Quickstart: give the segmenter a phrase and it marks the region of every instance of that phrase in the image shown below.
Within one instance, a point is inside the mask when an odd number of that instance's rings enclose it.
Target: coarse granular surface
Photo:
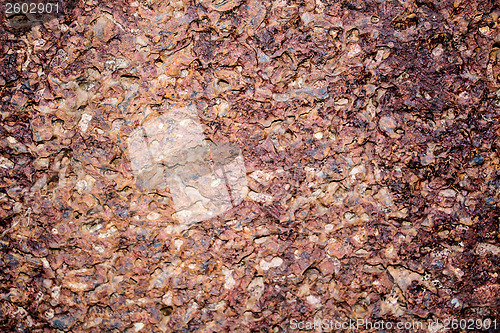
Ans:
[[[388,332],[444,332],[428,322],[449,320],[450,332],[461,331],[451,320],[467,321],[467,331],[500,331],[499,137],[500,133],[500,7],[495,0],[288,0],[103,1],[73,1],[62,16],[26,27],[13,27],[3,18],[0,34],[0,332],[263,332],[340,331],[332,325],[361,319],[373,322],[422,322],[426,327],[384,329]],[[129,138],[140,125],[178,105],[194,106],[206,139],[240,148],[248,189],[243,200],[219,215],[191,224],[179,223],[171,193],[138,186],[131,164]],[[350,326],[345,331],[368,332],[382,329]],[[333,327],[310,327],[315,320]]]

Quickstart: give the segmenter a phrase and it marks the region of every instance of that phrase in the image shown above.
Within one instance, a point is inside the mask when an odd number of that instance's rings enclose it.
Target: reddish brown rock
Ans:
[[[92,1],[67,2],[60,16],[17,28],[2,16],[0,26],[0,329],[6,332],[160,332],[291,331],[291,319],[306,322],[314,319],[408,321],[499,318],[499,193],[500,181],[498,148],[500,91],[499,12],[494,1],[303,1],[120,1],[114,2]],[[157,118],[177,106],[194,104],[204,137],[209,141],[239,148],[249,191],[233,208],[198,223],[184,226],[175,206],[175,191],[139,187],[127,141],[146,121]],[[202,183],[200,205],[225,178],[230,190],[244,170],[224,174]],[[189,157],[185,151],[175,162],[195,179],[204,173],[198,165],[183,164]],[[209,159],[215,165],[231,155]]]

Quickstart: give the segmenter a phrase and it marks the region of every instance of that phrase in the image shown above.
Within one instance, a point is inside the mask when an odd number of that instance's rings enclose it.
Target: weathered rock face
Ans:
[[[236,332],[293,330],[292,321],[368,319],[396,322],[453,319],[499,319],[500,297],[499,171],[498,140],[500,133],[500,12],[494,1],[251,1],[93,1],[71,2],[68,13],[29,28],[17,29],[5,25],[0,31],[0,324],[1,331],[50,332]],[[182,224],[171,192],[166,188],[138,185],[128,140],[151,119],[168,119],[165,114],[174,104],[195,105],[199,124],[206,140],[232,147],[243,157],[233,165],[244,165],[244,171],[234,172],[235,179],[246,173],[247,194],[216,212],[215,216],[190,225]],[[195,163],[178,171],[198,183]],[[208,185],[199,187],[196,195],[213,195]],[[142,182],[151,184],[159,180],[142,173]]]

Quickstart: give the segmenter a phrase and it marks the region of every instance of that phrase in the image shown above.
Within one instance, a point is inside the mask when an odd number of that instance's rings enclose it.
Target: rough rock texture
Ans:
[[[500,9],[493,0],[440,0],[238,1],[102,1],[78,1],[69,14],[25,30],[15,30],[5,24],[0,30],[0,331],[9,332],[292,332],[290,321],[365,319],[391,321],[500,318],[499,148],[500,66]],[[195,102],[207,138],[240,146],[244,159],[250,192],[244,201],[228,212],[184,229],[175,218],[171,197],[137,188],[127,154],[127,137],[150,115],[162,112],[164,105]]]

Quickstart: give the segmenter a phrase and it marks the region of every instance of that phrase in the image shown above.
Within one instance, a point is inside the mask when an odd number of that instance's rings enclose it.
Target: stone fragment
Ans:
[[[264,259],[263,258],[260,262],[260,266],[264,271],[268,270],[272,268],[278,267],[282,265],[283,261],[284,260],[279,257],[274,257],[271,261],[267,261]]]

